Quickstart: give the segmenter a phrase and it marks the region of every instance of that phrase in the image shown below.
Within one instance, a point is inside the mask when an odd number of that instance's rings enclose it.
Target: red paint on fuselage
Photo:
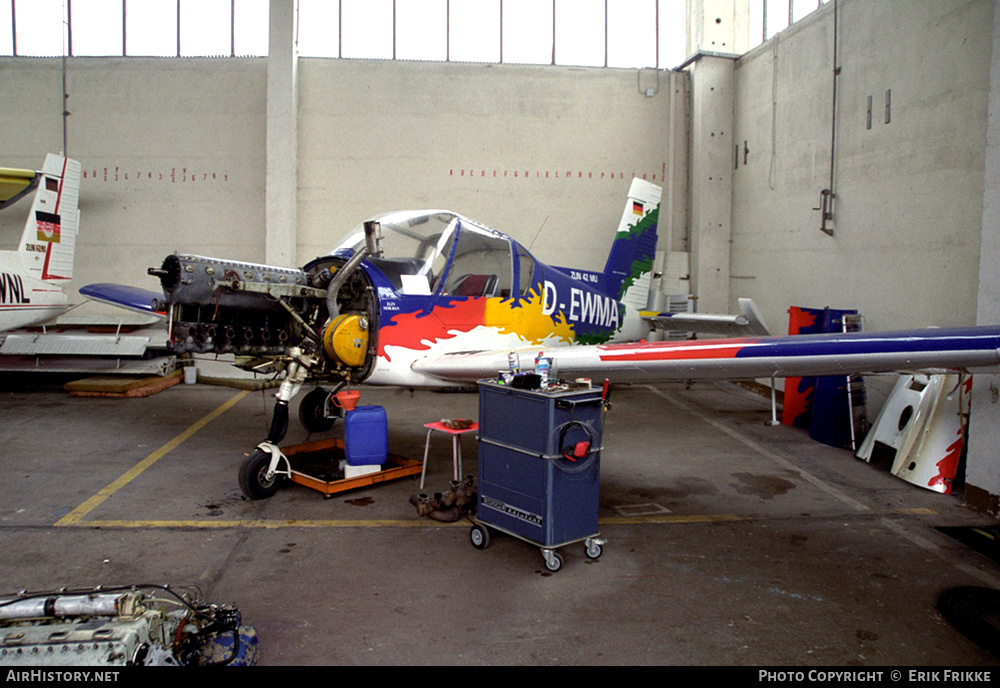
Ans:
[[[729,339],[708,341],[701,345],[688,341],[672,343],[652,342],[634,344],[612,345],[599,347],[601,360],[606,361],[616,360],[621,361],[715,359],[735,358],[746,346],[757,341],[756,339]]]
[[[442,305],[437,305],[430,309],[398,314],[391,317],[388,325],[384,325],[379,329],[378,348],[378,355],[388,361],[392,359],[386,354],[386,346],[396,346],[414,350],[429,350],[433,344],[453,337],[457,334],[471,331],[485,322],[486,298],[457,298]]]

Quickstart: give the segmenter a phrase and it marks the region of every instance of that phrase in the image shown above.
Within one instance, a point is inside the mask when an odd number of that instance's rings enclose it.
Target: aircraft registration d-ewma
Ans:
[[[239,474],[242,490],[253,499],[270,496],[291,468],[278,446],[287,431],[289,402],[309,380],[334,386],[333,391],[318,386],[303,398],[298,416],[309,431],[329,429],[338,413],[329,397],[345,385],[371,384],[410,387],[445,387],[494,376],[508,367],[509,354],[516,352],[521,368],[530,370],[542,350],[560,376],[603,378],[612,382],[760,378],[996,366],[1000,360],[1000,326],[851,334],[768,336],[751,305],[727,323],[750,336],[723,339],[641,342],[653,325],[666,326],[683,316],[646,312],[657,234],[660,188],[638,178],[632,181],[625,208],[603,273],[543,265],[511,237],[447,210],[393,212],[363,223],[329,253],[296,270],[182,254],[171,255],[149,272],[160,279],[163,295],[100,284],[80,289],[87,297],[169,314],[171,346],[178,352],[233,353],[242,368],[283,373],[268,437],[246,459]],[[694,314],[676,327],[685,330],[716,323],[711,317]]]

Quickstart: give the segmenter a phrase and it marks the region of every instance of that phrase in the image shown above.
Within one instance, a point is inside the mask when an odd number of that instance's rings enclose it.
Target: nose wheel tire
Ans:
[[[274,495],[280,486],[284,476],[275,475],[268,479],[266,474],[270,465],[271,457],[270,453],[256,448],[244,461],[240,467],[238,479],[240,487],[245,496],[254,500],[265,499]]]

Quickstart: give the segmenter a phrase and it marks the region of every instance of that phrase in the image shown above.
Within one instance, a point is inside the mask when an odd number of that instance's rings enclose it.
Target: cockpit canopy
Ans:
[[[529,262],[525,274],[519,275],[522,286],[530,286],[533,261],[506,236],[474,221],[446,210],[393,211],[373,218],[381,224],[382,242],[382,256],[369,258],[368,262],[385,274],[399,292],[405,294],[435,294],[484,297],[511,297],[515,282],[515,252],[519,258],[519,274],[525,272],[525,261]],[[345,257],[351,255],[365,244],[363,225],[358,225],[331,253]]]

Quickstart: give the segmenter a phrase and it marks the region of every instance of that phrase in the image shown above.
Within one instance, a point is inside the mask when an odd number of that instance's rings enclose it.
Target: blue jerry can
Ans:
[[[388,444],[387,419],[385,409],[380,406],[358,406],[354,410],[346,411],[344,421],[344,443],[347,463],[352,466],[373,465],[381,465],[387,462]]]

